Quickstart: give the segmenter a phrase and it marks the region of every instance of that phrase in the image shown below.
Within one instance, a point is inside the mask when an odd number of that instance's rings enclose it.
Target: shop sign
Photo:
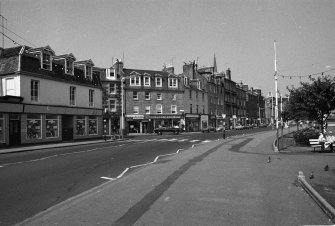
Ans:
[[[149,115],[149,119],[171,119],[175,118],[178,119],[182,116],[178,115]]]
[[[189,118],[199,118],[199,115],[197,114],[186,114],[186,116],[184,117]]]
[[[212,115],[211,114],[210,119],[216,119],[216,115]]]
[[[218,119],[223,119],[222,116],[218,115],[215,117]]]
[[[126,115],[127,118],[136,119],[144,119],[144,115]]]

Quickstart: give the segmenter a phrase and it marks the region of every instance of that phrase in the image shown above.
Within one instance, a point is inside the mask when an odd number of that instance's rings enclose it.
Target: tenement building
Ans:
[[[193,62],[185,63],[183,66],[183,72],[180,76],[183,78],[184,84],[184,106],[183,111],[184,115],[185,131],[189,132],[193,132],[200,131],[205,128],[209,125],[211,125],[210,119],[210,115],[208,113],[208,102],[207,81],[205,77],[198,73],[197,63]]]
[[[165,67],[162,71],[152,70],[145,70],[124,68],[122,61],[117,61],[114,66],[120,73],[122,75],[121,80],[123,84],[121,92],[124,92],[123,101],[121,101],[121,108],[123,108],[125,120],[124,128],[126,133],[152,133],[155,128],[162,127],[178,127],[182,126],[182,119],[184,106],[183,103],[184,92],[180,76],[174,74],[174,67]]]
[[[7,146],[23,144],[53,142],[59,142],[65,140],[75,140],[82,139],[97,138],[102,136],[102,90],[100,80],[98,75],[94,74],[92,69],[94,64],[91,60],[77,61],[74,55],[70,53],[57,56],[50,46],[38,48],[32,48],[23,46],[4,49],[0,49],[0,144]]]

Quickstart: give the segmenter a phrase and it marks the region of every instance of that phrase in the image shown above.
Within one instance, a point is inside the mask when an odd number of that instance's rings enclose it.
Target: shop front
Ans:
[[[149,115],[149,120],[151,120],[153,127],[153,129],[161,127],[182,127],[182,115],[170,115],[166,114],[164,115],[159,114],[155,115]]]
[[[208,115],[202,115],[200,116],[201,120],[201,130],[206,129],[208,127],[209,119]]]
[[[200,115],[196,114],[186,114],[185,117],[185,128],[186,132],[196,132],[200,131]]]
[[[167,115],[159,114],[155,115],[149,114],[151,115],[126,115],[127,129],[129,133],[153,133],[154,128],[167,127],[181,127],[182,121],[182,115]]]
[[[127,128],[127,132],[130,133],[143,133],[143,125],[144,115],[140,115],[134,114],[132,115],[126,115]]]
[[[209,115],[209,125],[213,127],[216,127],[216,115]]]
[[[223,126],[224,124],[224,119],[222,115],[217,115],[216,118],[216,127]]]

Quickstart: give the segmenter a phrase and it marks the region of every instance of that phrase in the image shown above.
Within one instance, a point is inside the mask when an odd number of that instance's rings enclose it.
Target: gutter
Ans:
[[[299,171],[298,177],[298,181],[301,185],[302,187],[312,198],[327,215],[334,224],[335,222],[335,210],[319,193],[306,181],[302,171]]]

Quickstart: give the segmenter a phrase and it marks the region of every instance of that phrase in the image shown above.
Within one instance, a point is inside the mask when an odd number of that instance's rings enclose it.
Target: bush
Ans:
[[[300,130],[295,132],[293,136],[295,141],[300,144],[307,145],[309,145],[309,139],[317,139],[319,135],[319,131],[313,128],[305,128],[307,129]]]

